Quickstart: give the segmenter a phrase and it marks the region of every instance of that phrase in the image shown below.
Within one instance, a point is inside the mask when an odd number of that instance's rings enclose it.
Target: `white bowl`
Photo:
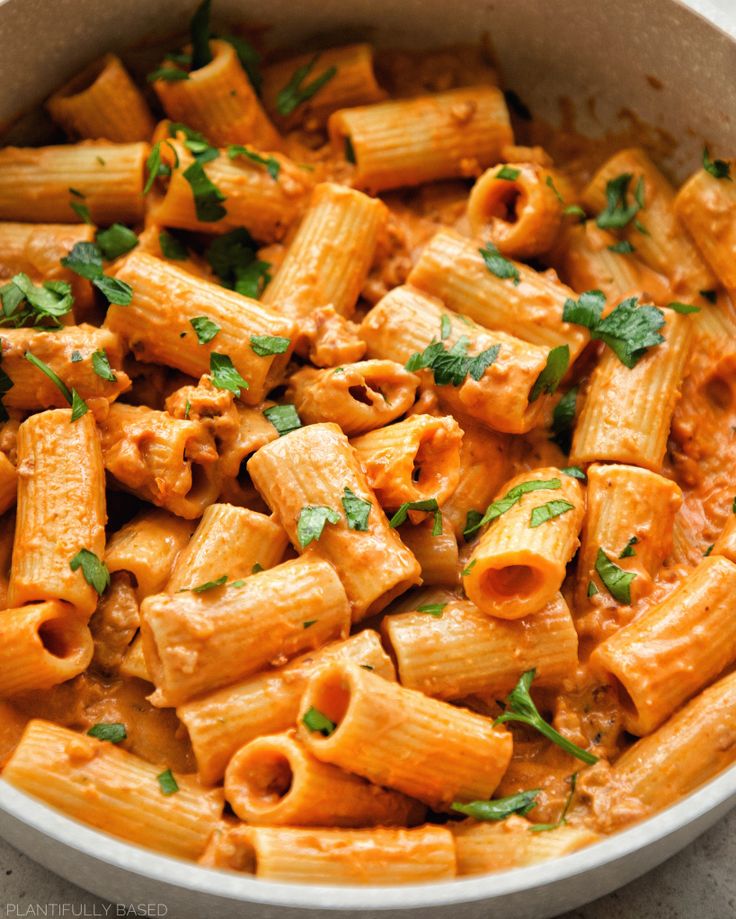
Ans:
[[[736,40],[726,33],[736,20],[728,1],[691,0],[710,15],[708,21],[674,0],[452,0],[249,0],[214,0],[218,17],[276,24],[270,33],[273,43],[293,45],[320,33],[351,39],[361,35],[383,45],[425,47],[477,41],[489,34],[507,86],[513,88],[537,115],[556,121],[560,96],[571,100],[580,116],[579,127],[595,133],[616,127],[623,109],[675,139],[670,145],[664,137],[660,157],[678,180],[696,167],[704,139],[719,156],[736,151]],[[736,803],[735,766],[688,797],[655,817],[586,849],[553,862],[465,880],[417,886],[371,888],[310,886],[258,881],[247,876],[209,870],[133,846],[73,821],[0,781],[0,834],[16,847],[55,872],[105,898],[123,903],[167,904],[169,916],[256,919],[309,919],[333,910],[340,917],[476,919],[499,915],[507,919],[542,919],[576,907],[619,887],[665,860],[704,831]],[[153,3],[148,0],[0,0],[0,125],[39,102],[56,86],[100,53],[182,29],[195,4],[193,0]],[[596,98],[594,119],[587,100]]]

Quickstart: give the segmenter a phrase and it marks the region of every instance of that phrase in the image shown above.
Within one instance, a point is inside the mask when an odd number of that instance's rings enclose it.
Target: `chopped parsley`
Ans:
[[[456,802],[452,803],[452,810],[480,821],[500,821],[513,814],[524,816],[537,805],[536,800],[542,789],[533,789],[497,799],[485,801],[481,800],[467,803]]]
[[[87,583],[94,588],[100,596],[110,584],[110,573],[105,563],[98,558],[96,554],[83,547],[69,562],[71,570],[75,572],[81,567],[83,576]]]
[[[487,242],[485,247],[478,250],[482,257],[489,272],[502,279],[512,279],[515,287],[520,283],[520,274],[513,262],[500,254],[497,248],[492,242]]]
[[[585,211],[578,205],[566,205],[563,197],[556,187],[551,175],[548,175],[544,183],[552,190],[560,204],[563,205],[563,215],[577,216],[581,218],[581,220],[585,220]]]
[[[504,712],[495,720],[495,724],[502,724],[511,721],[517,721],[535,729],[566,752],[589,765],[598,762],[598,757],[580,748],[558,732],[541,717],[530,694],[530,688],[536,674],[535,668],[523,673],[516,686],[506,699],[507,706]]]
[[[297,539],[303,550],[314,541],[318,541],[321,537],[326,524],[337,524],[340,520],[340,514],[330,507],[317,505],[318,506],[305,506],[300,511],[297,523]]]
[[[227,575],[225,574],[217,578],[189,588],[184,588],[184,590],[190,590],[195,593],[203,593],[208,591],[225,585],[227,581]]]
[[[579,388],[576,386],[571,389],[563,396],[555,407],[553,413],[551,442],[555,443],[565,454],[569,454],[571,448],[572,434],[575,419],[577,398]]]
[[[234,159],[239,156],[243,156],[252,162],[265,168],[271,178],[277,181],[280,170],[280,163],[272,156],[265,156],[242,145],[230,145],[227,149],[227,154],[230,159]]]
[[[316,708],[311,706],[302,718],[302,722],[311,732],[320,733],[326,737],[330,736],[336,729],[336,724]]]
[[[631,605],[631,583],[637,577],[636,573],[625,571],[610,560],[603,549],[599,548],[595,564],[595,569],[604,585],[611,595],[616,601],[627,605]]]
[[[683,302],[674,301],[666,304],[666,308],[671,309],[678,313],[686,315],[689,314],[700,313],[701,308],[691,304],[681,303]]]
[[[172,773],[170,768],[156,776],[162,795],[169,796],[179,791],[179,787]]]
[[[255,354],[261,357],[287,353],[291,342],[289,338],[281,336],[257,335],[250,335],[250,345]]]
[[[189,80],[190,76],[188,72],[178,67],[168,66],[163,66],[147,74],[146,81],[152,83],[158,81],[173,82]]]
[[[575,793],[578,772],[571,774],[568,780],[570,785],[570,791],[568,795],[559,819],[555,823],[541,824],[534,824],[530,829],[531,832],[544,832],[556,829],[566,824],[566,818]]]
[[[116,382],[117,378],[110,365],[105,348],[93,352],[91,358],[92,368],[96,375],[109,382]]]
[[[159,235],[159,243],[163,256],[168,259],[175,260],[184,260],[188,258],[188,252],[185,245],[168,231],[162,231]]]
[[[649,348],[661,344],[665,339],[659,332],[665,323],[664,313],[658,308],[650,305],[638,306],[638,299],[633,297],[622,300],[606,318],[601,317],[606,298],[601,291],[589,291],[582,294],[578,301],[568,298],[563,306],[563,320],[586,327],[590,330],[591,338],[603,341],[629,369],[633,368]]]
[[[437,500],[433,498],[409,502],[402,503],[398,509],[390,519],[390,526],[395,528],[400,526],[407,521],[409,510],[431,512],[434,514],[434,519],[432,535],[440,535],[442,528],[442,517]]]
[[[138,236],[131,230],[122,224],[114,223],[108,228],[97,233],[96,242],[106,260],[113,260],[130,251],[138,245]]]
[[[461,575],[464,577],[470,574],[473,569],[477,563],[477,559],[472,559],[466,567],[462,570]]]
[[[525,494],[540,490],[554,490],[562,488],[560,479],[554,478],[549,480],[533,480],[521,483],[513,487],[500,499],[490,504],[485,513],[479,520],[473,522],[472,526],[466,528],[462,534],[466,537],[488,523],[496,519],[505,513],[518,503]]]
[[[410,371],[425,369],[432,370],[435,384],[444,385],[461,386],[469,374],[474,380],[479,381],[485,372],[495,361],[500,350],[500,345],[494,345],[471,357],[467,353],[469,342],[466,336],[461,336],[449,350],[442,341],[433,341],[420,353],[414,353],[405,364],[405,368]]]
[[[345,486],[343,496],[341,500],[345,516],[349,529],[359,531],[366,531],[369,529],[368,524],[369,517],[372,506],[371,502],[363,499],[358,496],[349,488]]]
[[[441,618],[444,610],[448,603],[429,603],[421,605],[416,608],[417,612],[428,614],[436,618]]]
[[[606,182],[606,207],[598,216],[596,222],[601,229],[620,229],[628,225],[644,207],[644,181],[643,176],[639,176],[633,197],[634,201],[628,202],[629,186],[633,177],[632,173],[624,173]]]
[[[222,328],[217,323],[205,316],[199,316],[191,319],[189,321],[195,332],[200,345],[210,343]]]
[[[530,520],[530,528],[536,528],[549,521],[574,509],[574,505],[565,500],[560,499],[551,501],[532,510]]]
[[[634,547],[639,542],[638,537],[634,536],[630,538],[625,547],[619,556],[619,559],[622,559],[630,557],[634,557],[636,554]]]
[[[717,179],[724,179],[729,181],[733,181],[730,172],[730,166],[729,162],[719,159],[711,160],[707,146],[704,146],[702,157],[703,168],[712,176]]]
[[[78,217],[85,223],[89,225],[93,224],[88,206],[84,202],[86,195],[74,188],[69,187],[69,192],[72,197],[69,203],[71,208]]]
[[[153,186],[155,179],[161,176],[167,176],[171,174],[171,167],[162,161],[161,154],[161,145],[165,142],[173,154],[177,168],[179,164],[178,156],[175,149],[169,141],[163,140],[154,144],[146,160],[145,165],[147,176],[143,191],[144,195],[148,194]]]
[[[6,325],[18,328],[30,324],[37,326],[47,323],[53,328],[60,328],[59,319],[71,310],[74,300],[71,291],[71,285],[63,281],[45,281],[42,286],[35,285],[26,274],[21,272],[13,276],[11,280],[0,288],[0,299],[2,303],[2,313],[0,317],[0,325]]]
[[[594,581],[590,580],[588,584],[587,593],[588,598],[592,597],[599,593],[598,589]]]
[[[74,422],[87,413],[88,407],[84,401],[79,395],[75,389],[70,390],[55,372],[45,363],[27,350],[24,355],[26,359],[44,373],[58,388],[67,402],[72,407],[71,421]]]
[[[443,314],[441,318],[440,329],[440,337],[442,341],[447,340],[450,336],[452,331],[452,327],[450,319],[446,314]]]
[[[210,63],[213,59],[210,47],[210,10],[211,0],[203,0],[196,10],[191,20],[190,29],[192,50],[191,63],[192,70],[200,69]]]
[[[577,466],[571,466],[567,467],[561,468],[561,472],[568,476],[579,480],[585,482],[587,481],[587,477],[585,472]]]
[[[514,182],[520,175],[520,170],[505,164],[495,175],[494,178],[496,179]]]
[[[533,386],[529,396],[529,402],[535,402],[543,393],[551,394],[556,391],[569,366],[570,358],[570,347],[566,344],[555,347],[548,352],[546,364]]]
[[[98,723],[91,727],[87,732],[88,735],[102,741],[107,741],[116,744],[120,743],[127,738],[127,732],[124,723],[106,722]]]
[[[133,295],[133,289],[127,283],[116,278],[112,278],[104,274],[102,262],[102,252],[99,246],[93,243],[85,242],[78,242],[73,247],[69,255],[61,259],[61,264],[65,267],[91,282],[106,298],[110,304],[125,306],[131,303]]]
[[[282,405],[275,405],[263,410],[263,415],[276,429],[281,437],[301,427],[302,423],[296,408],[293,404],[284,404]]]
[[[236,397],[240,397],[242,389],[248,390],[249,384],[243,378],[234,366],[231,359],[228,355],[215,352],[211,352],[210,357],[210,372],[212,381],[216,388],[227,390],[233,393]]]
[[[630,254],[636,251],[634,246],[627,240],[622,240],[608,246],[608,250],[618,254]]]
[[[201,163],[196,160],[187,167],[183,174],[184,179],[189,183],[193,195],[197,219],[203,222],[216,222],[226,215],[226,210],[220,202],[227,200],[225,196],[207,176]]]
[[[257,245],[245,228],[236,228],[213,241],[205,255],[207,260],[217,275],[222,285],[250,298],[257,298],[270,279],[269,269],[270,263],[258,260],[256,254]]]
[[[316,54],[309,62],[297,68],[288,82],[278,93],[276,100],[276,109],[281,116],[288,116],[300,105],[310,99],[328,82],[337,74],[337,69],[334,65],[325,70],[310,83],[305,84],[305,80],[309,77],[315,66],[320,55]]]

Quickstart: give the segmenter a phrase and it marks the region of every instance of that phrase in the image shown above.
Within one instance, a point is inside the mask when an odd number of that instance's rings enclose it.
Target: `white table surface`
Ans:
[[[717,825],[669,861],[623,888],[559,919],[732,919],[736,919],[736,809]],[[56,915],[93,917],[106,915],[105,902],[51,873],[0,840],[0,917],[44,915],[40,907],[47,906],[47,915],[52,915],[51,904],[57,905]],[[717,23],[723,29],[736,36],[736,0],[683,0],[689,5]],[[177,919],[170,913],[167,919]]]

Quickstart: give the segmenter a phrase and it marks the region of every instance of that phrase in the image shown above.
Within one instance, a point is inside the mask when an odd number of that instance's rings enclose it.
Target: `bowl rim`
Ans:
[[[571,854],[535,865],[448,881],[393,886],[331,885],[268,881],[230,871],[204,867],[188,861],[154,852],[133,843],[126,842],[69,817],[0,779],[0,810],[40,834],[86,857],[182,891],[248,903],[298,909],[347,910],[355,911],[428,908],[492,900],[545,887],[624,859],[685,828],[722,805],[736,802],[736,764],[699,789],[662,811],[628,828]]]

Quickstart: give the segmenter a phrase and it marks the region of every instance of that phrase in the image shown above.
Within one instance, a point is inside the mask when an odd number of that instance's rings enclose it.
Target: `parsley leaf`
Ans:
[[[591,580],[588,585],[587,592],[587,597],[589,598],[599,593],[598,589],[595,583]]]
[[[436,385],[451,385],[457,387],[461,386],[469,373],[477,382],[481,379],[486,369],[494,363],[500,350],[500,345],[493,345],[472,358],[467,355],[468,340],[466,336],[463,336],[448,350],[442,341],[434,341],[421,352],[413,354],[405,364],[406,369],[412,371],[423,369],[431,369]]]
[[[402,503],[398,509],[390,519],[390,526],[395,528],[400,526],[407,521],[409,510],[433,512],[434,516],[433,535],[438,535],[434,531],[437,527],[439,521],[440,532],[441,530],[441,512],[437,500],[433,498],[409,502]]]
[[[269,269],[270,263],[258,260],[256,256],[257,245],[245,228],[237,228],[215,239],[207,251],[205,257],[217,275],[222,285],[250,298],[257,298],[265,285],[270,279]]]
[[[572,434],[576,413],[577,396],[580,388],[576,386],[569,390],[556,405],[553,412],[551,442],[555,443],[565,454],[569,454],[571,448]]]
[[[114,223],[108,228],[97,233],[96,242],[106,260],[113,260],[130,251],[138,245],[138,236],[131,230],[122,224]]]
[[[157,780],[159,784],[161,792],[164,796],[169,796],[179,791],[179,787],[172,773],[171,769],[167,769],[167,770],[157,775]]]
[[[7,374],[0,368],[0,421],[7,421],[9,417],[7,410],[2,401],[2,397],[15,385]],[[1,347],[0,349],[0,357],[1,355]]]
[[[159,243],[163,256],[168,259],[175,260],[184,260],[188,258],[188,251],[184,244],[170,233],[166,231],[162,231],[159,235]]]
[[[571,755],[590,765],[598,762],[598,757],[582,749],[570,741],[558,732],[541,717],[531,696],[529,691],[536,674],[535,668],[523,673],[516,686],[506,699],[507,707],[503,713],[495,720],[495,724],[502,724],[511,721],[518,721],[538,730],[541,734]]]
[[[578,772],[569,776],[570,790],[559,819],[555,823],[547,824],[534,824],[530,829],[531,832],[543,832],[556,829],[565,824],[566,824],[566,817],[572,802],[575,792]]]
[[[563,321],[581,325],[591,330],[591,338],[603,341],[629,369],[633,368],[649,348],[662,343],[665,339],[658,331],[665,323],[664,313],[658,308],[648,305],[639,307],[637,298],[633,297],[622,300],[606,318],[600,319],[606,297],[599,291],[589,291],[581,295],[577,302],[570,298],[566,300],[563,309]]]
[[[258,299],[266,285],[271,281],[271,275],[269,271],[271,264],[265,261],[256,259],[246,266],[240,268],[236,271],[237,276],[234,287],[235,291],[240,294],[254,299]]]
[[[263,410],[263,414],[267,419],[276,429],[281,437],[301,427],[302,423],[295,406],[292,404],[284,404],[282,405],[275,405]]]
[[[536,800],[542,789],[533,789],[497,799],[485,801],[481,800],[467,803],[456,802],[452,803],[452,810],[481,821],[500,821],[513,814],[524,816],[537,805]]]
[[[635,536],[629,539],[626,546],[623,550],[619,556],[619,559],[622,559],[635,556],[636,554],[634,547],[639,542],[638,538]]]
[[[206,344],[214,339],[214,338],[222,328],[217,323],[205,316],[200,316],[190,319],[189,321],[195,331],[199,344]]]
[[[102,741],[107,741],[116,744],[121,742],[127,738],[126,726],[122,723],[109,722],[105,723],[97,723],[87,731],[88,735],[96,738]]]
[[[17,274],[6,284],[0,287],[0,300],[2,300],[2,314],[0,318],[0,325],[9,325],[18,328],[28,323],[38,326],[47,321],[54,328],[60,327],[59,318],[70,311],[74,301],[69,283],[62,281],[45,281],[42,286],[35,286],[28,276],[22,272]]]
[[[290,115],[299,105],[310,99],[328,82],[337,74],[337,68],[333,66],[327,69],[310,83],[303,85],[305,80],[309,77],[317,62],[320,55],[316,54],[308,63],[297,68],[289,81],[278,93],[276,101],[276,108],[279,114],[286,116]]]
[[[704,169],[716,179],[724,179],[729,181],[733,181],[730,173],[730,163],[721,159],[711,160],[707,146],[703,150],[702,160]]]
[[[226,215],[227,211],[221,204],[227,197],[215,186],[206,174],[201,163],[196,160],[187,167],[182,176],[190,185],[194,199],[195,209],[197,219],[203,222],[216,222]]]
[[[546,522],[564,514],[573,509],[574,505],[565,500],[554,500],[533,509],[530,518],[530,528],[536,528]]]
[[[587,481],[587,477],[585,472],[577,466],[571,466],[567,467],[561,468],[561,472],[568,476],[579,480],[585,482]]]
[[[97,351],[93,352],[91,359],[93,371],[101,378],[110,382],[116,382],[117,378],[110,365],[108,357],[104,348]]]
[[[302,549],[306,548],[311,542],[319,540],[327,523],[336,524],[340,521],[340,514],[331,508],[324,506],[305,506],[300,510],[297,526],[297,538]]]
[[[634,246],[627,240],[621,240],[607,247],[608,250],[618,254],[630,254],[636,251]]]
[[[126,306],[132,301],[133,291],[130,285],[121,280],[107,276],[103,273],[101,249],[95,244],[87,242],[78,242],[73,247],[69,255],[61,259],[61,264],[85,279],[90,280],[97,289],[105,296],[109,303]]]
[[[630,585],[637,576],[635,572],[626,572],[610,560],[603,549],[599,548],[595,564],[595,569],[604,585],[616,601],[627,605],[631,605],[631,596]]]
[[[518,286],[520,282],[520,277],[519,272],[513,262],[500,254],[497,248],[492,242],[488,242],[485,247],[478,250],[482,257],[489,272],[502,279],[513,279],[514,286]]]
[[[554,193],[560,204],[563,205],[563,215],[579,216],[584,221],[586,216],[584,210],[578,205],[566,205],[563,197],[556,187],[551,175],[548,175],[545,181],[545,183]]]
[[[78,217],[85,223],[89,225],[93,224],[88,206],[84,202],[86,195],[74,188],[69,187],[69,191],[72,198],[69,203],[71,208]]]
[[[227,581],[227,575],[224,575],[212,580],[190,588],[184,588],[196,593],[202,593],[225,585]]]
[[[336,724],[316,708],[311,706],[302,718],[302,723],[312,732],[317,732],[326,737],[330,736],[336,728]]]
[[[250,345],[255,354],[262,357],[286,353],[291,343],[289,338],[281,336],[257,335],[250,335]]]
[[[520,174],[520,170],[505,164],[494,176],[495,179],[510,181],[515,181]]]
[[[132,300],[133,295],[133,291],[130,285],[119,279],[110,277],[105,274],[93,281],[94,286],[105,296],[109,303],[124,306],[129,305]]]
[[[155,179],[160,176],[166,176],[171,174],[171,167],[162,161],[161,154],[161,145],[165,142],[174,155],[175,164],[178,168],[179,162],[178,155],[175,149],[168,141],[164,140],[154,144],[149,155],[146,160],[145,164],[147,177],[143,190],[144,195],[148,194],[153,186]]]
[[[429,603],[421,605],[416,608],[417,612],[428,614],[436,618],[441,618],[444,610],[448,603]]]
[[[441,318],[440,331],[440,337],[442,341],[446,340],[450,337],[452,330],[451,322],[449,316],[443,314]]]
[[[240,397],[242,389],[248,390],[249,385],[235,368],[230,357],[228,355],[215,352],[211,352],[210,357],[210,370],[212,382],[217,388],[227,390],[235,394],[236,397]]]
[[[529,397],[530,402],[536,401],[542,393],[551,394],[556,391],[569,366],[570,358],[570,350],[567,344],[552,348],[548,353],[546,364],[533,386]]]
[[[187,80],[191,79],[188,72],[177,67],[169,67],[163,66],[147,74],[146,81],[152,83],[160,80],[166,82],[173,82]]]
[[[560,479],[554,478],[549,480],[533,480],[521,483],[513,487],[500,499],[490,504],[485,513],[479,520],[473,522],[472,526],[468,527],[467,523],[463,534],[465,538],[486,524],[496,519],[505,513],[518,503],[525,494],[539,490],[554,490],[562,488]]]
[[[361,498],[345,486],[343,498],[341,500],[345,516],[349,529],[360,531],[366,531],[369,529],[368,524],[369,517],[372,506],[371,502]]]
[[[606,182],[606,194],[607,206],[598,216],[596,222],[601,229],[619,229],[625,227],[637,214],[644,206],[644,194],[643,175],[638,180],[634,194],[634,201],[628,202],[629,185],[633,177],[632,173],[624,173]]]
[[[264,167],[273,180],[277,180],[280,172],[280,163],[272,156],[265,156],[242,145],[230,145],[227,149],[227,154],[230,159],[234,159],[238,156],[243,156],[255,163]]]
[[[108,569],[104,562],[99,559],[96,554],[83,547],[70,561],[70,568],[74,573],[81,567],[83,576],[87,583],[91,585],[99,595],[103,594],[105,590],[110,584],[110,574]]]
[[[26,359],[44,373],[58,388],[72,409],[71,421],[74,422],[84,415],[88,411],[88,407],[78,394],[74,389],[70,391],[66,385],[50,367],[30,352],[28,351],[23,355]]]
[[[191,64],[192,70],[197,70],[209,64],[213,59],[210,47],[210,10],[211,0],[203,0],[193,15],[190,25],[191,43],[192,47]]]
[[[666,304],[666,308],[672,309],[676,312],[684,315],[697,313],[701,312],[701,308],[694,305],[675,301]]]

